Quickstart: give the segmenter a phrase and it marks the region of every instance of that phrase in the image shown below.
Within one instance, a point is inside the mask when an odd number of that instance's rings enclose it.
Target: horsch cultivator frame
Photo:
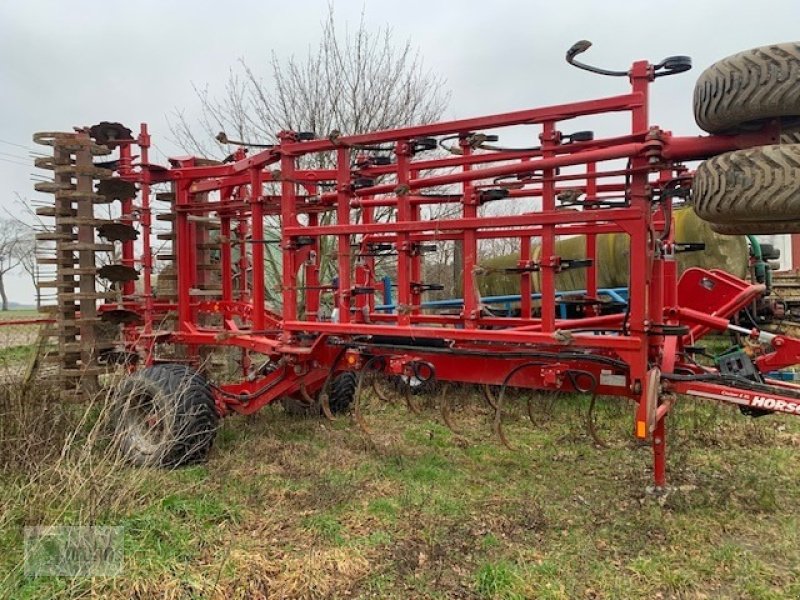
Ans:
[[[37,141],[55,146],[57,179],[51,190],[60,202],[122,201],[112,239],[122,244],[118,262],[104,273],[116,283],[116,296],[98,307],[101,318],[122,324],[126,349],[113,356],[135,366],[120,388],[127,399],[117,418],[128,451],[136,462],[177,464],[206,456],[218,417],[230,413],[248,414],[282,398],[341,409],[351,401],[359,371],[501,386],[495,405],[498,431],[505,386],[620,396],[634,401],[634,436],[653,441],[655,486],[665,485],[666,419],[679,394],[738,404],[748,411],[800,412],[800,387],[765,377],[767,372],[800,362],[800,340],[731,325],[730,318],[764,292],[764,288],[717,270],[690,269],[678,280],[675,252],[703,249],[673,237],[671,222],[673,203],[692,200],[699,215],[727,233],[790,231],[797,228],[797,146],[785,143],[790,120],[800,114],[795,86],[800,72],[798,45],[784,44],[753,50],[719,62],[701,75],[695,98],[696,119],[711,135],[680,137],[649,122],[650,85],[660,77],[689,69],[687,57],[672,57],[656,65],[641,60],[622,72],[599,69],[575,60],[590,44],[581,41],[568,52],[568,62],[586,70],[630,79],[630,91],[621,95],[561,105],[362,134],[280,131],[274,144],[251,150],[220,133],[219,141],[239,146],[224,163],[189,157],[172,159],[170,168],[150,162],[150,134],[143,124],[137,136],[118,124],[108,123],[70,133],[38,134]],[[476,279],[481,241],[514,238],[520,249],[519,263],[510,269],[519,279],[521,299],[515,314],[495,314],[482,305]],[[603,315],[597,288],[596,238],[612,231],[629,236],[629,302],[623,312]],[[425,311],[419,305],[438,284],[424,279],[424,254],[443,242],[460,246],[463,309],[456,314]],[[735,352],[711,367],[696,362],[697,341],[709,332],[733,329],[748,339],[747,351]],[[240,352],[240,379],[232,383],[211,382],[195,372],[207,347],[228,347]],[[557,274],[567,269],[585,269],[586,285],[580,318],[557,319]],[[602,138],[570,127],[573,119],[612,113],[629,114],[629,129],[615,136]],[[154,256],[151,201],[172,203],[160,218],[173,223],[170,254]],[[279,309],[266,302],[265,251],[276,242],[282,256]],[[381,284],[375,262],[390,257],[398,307],[391,313],[374,308]],[[153,295],[154,258],[172,264],[176,281],[171,294]],[[555,253],[558,236],[585,236],[586,259],[564,260]],[[496,129],[523,126],[531,141],[524,149],[499,147]],[[532,200],[536,208],[501,216],[484,215],[484,204]],[[321,240],[334,240],[337,277],[321,280]],[[70,205],[52,212],[80,227],[102,226]],[[454,218],[431,220],[427,208],[443,202],[459,206]],[[166,344],[185,350],[168,365],[159,350]],[[83,347],[83,367],[102,360],[103,353]],[[96,273],[82,263],[59,280]],[[88,156],[113,150],[112,160],[92,165]],[[309,168],[320,155],[333,158],[330,168]],[[101,179],[96,191],[85,187],[86,177]],[[58,255],[74,265],[73,247]],[[333,303],[333,319],[322,315],[325,303]],[[686,165],[704,160],[695,175]],[[169,185],[169,192],[153,193],[156,185]],[[148,430],[134,437],[129,428]],[[166,419],[154,426],[153,414]]]

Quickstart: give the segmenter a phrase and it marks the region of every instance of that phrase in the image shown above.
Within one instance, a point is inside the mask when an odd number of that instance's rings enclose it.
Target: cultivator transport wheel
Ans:
[[[764,231],[771,231],[776,228],[785,233],[800,231],[800,144],[766,146],[729,152],[704,161],[697,169],[693,185],[694,210],[703,219],[717,225],[736,226],[727,230],[739,233],[755,233],[754,228]]]
[[[161,364],[142,369],[128,376],[115,391],[111,415],[115,436],[115,441],[122,455],[129,461],[138,466],[159,466],[174,467],[203,461],[207,456],[215,437],[219,418],[210,386],[196,371],[184,365],[170,364]]]
[[[332,414],[345,414],[350,408],[354,400],[357,383],[357,373],[346,371],[334,377],[330,385],[329,400],[329,406]],[[281,399],[282,408],[289,414],[294,416],[309,417],[322,414],[322,408],[318,393],[311,403],[306,399],[288,396]]]
[[[719,61],[708,68],[698,78],[694,93],[694,113],[697,124],[708,133],[724,133],[739,129],[757,126],[765,120],[777,118],[793,124],[800,115],[800,95],[796,89],[800,80],[800,43],[792,42],[755,48],[731,56]]]
[[[800,79],[800,43],[784,43],[752,49],[723,59],[704,71],[696,83],[694,97],[695,122],[708,133],[728,133],[757,130],[770,120],[778,120],[782,123],[781,144],[731,151],[706,160],[698,167],[693,184],[693,199],[697,215],[714,225],[714,232],[728,234],[789,233],[800,232],[800,194],[797,189],[800,178],[800,136],[800,95],[796,93]]]

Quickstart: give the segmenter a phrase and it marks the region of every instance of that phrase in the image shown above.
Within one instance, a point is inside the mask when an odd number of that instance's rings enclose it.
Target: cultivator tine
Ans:
[[[533,411],[533,402],[532,398],[529,394],[526,400],[526,406],[527,414],[532,425],[536,425],[536,422],[534,418]]]
[[[501,443],[509,450],[513,450],[513,448],[510,444],[505,434],[502,424],[502,405],[507,385],[505,381],[497,397],[493,425],[494,432],[498,437]]]
[[[450,409],[449,394],[448,394],[450,386],[448,383],[444,383],[439,396],[439,400],[440,410],[444,423],[453,434],[459,437],[463,437],[453,424],[452,421]]]
[[[516,374],[524,369],[531,367],[542,367],[544,363],[536,361],[524,363],[515,367],[507,374],[502,383],[498,394],[496,400],[495,416],[493,422],[493,429],[503,445],[509,449],[513,449],[505,435],[502,425],[502,409],[504,397],[509,383]],[[530,407],[529,409],[529,418],[530,416]]]
[[[332,422],[336,420],[336,419],[331,410],[330,405],[329,397],[328,392],[324,391],[320,393],[320,402],[322,411],[327,420]]]
[[[368,372],[367,368],[366,368],[373,359],[370,359],[367,363],[364,368],[361,369],[358,375],[357,384],[355,389],[355,393],[353,409],[353,416],[360,430],[371,440],[371,433],[361,412],[361,404],[363,381]]]
[[[497,403],[496,396],[493,389],[491,385],[487,384],[483,384],[481,387],[484,398],[489,407],[493,410],[497,410]]]
[[[589,408],[587,412],[587,418],[586,422],[587,430],[595,445],[601,449],[608,449],[609,445],[605,441],[601,439],[597,432],[593,416],[595,404],[596,404],[597,394],[593,390],[590,402]]]
[[[560,393],[558,390],[533,390],[537,394],[539,401],[545,404],[547,413],[551,410],[554,403]],[[532,425],[537,425],[536,419],[534,415],[534,396],[528,394],[526,401],[526,412]]]
[[[405,387],[404,394],[404,399],[407,407],[409,411],[417,415],[421,414],[421,410],[412,399],[412,392],[410,383],[408,383],[403,387]]]
[[[384,394],[383,390],[380,389],[379,379],[377,376],[373,376],[371,383],[372,389],[378,399],[385,403],[394,404],[394,400],[390,395]]]
[[[299,387],[299,391],[301,396],[307,407],[311,407],[315,404],[315,400],[311,397],[306,388],[304,384],[305,383],[301,383]]]

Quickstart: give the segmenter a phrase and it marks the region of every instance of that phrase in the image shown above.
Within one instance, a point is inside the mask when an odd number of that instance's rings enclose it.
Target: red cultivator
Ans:
[[[800,387],[764,377],[767,372],[800,362],[800,341],[731,325],[730,320],[765,290],[721,271],[690,269],[678,279],[674,253],[697,248],[672,237],[672,205],[691,199],[699,215],[726,233],[800,230],[799,146],[781,143],[800,108],[793,86],[800,72],[800,51],[794,43],[759,49],[719,62],[701,75],[694,104],[698,123],[712,135],[680,137],[649,123],[649,87],[657,78],[689,69],[687,57],[672,57],[656,65],[641,61],[620,72],[589,67],[574,59],[590,45],[584,42],[571,48],[567,60],[586,70],[629,77],[631,91],[617,96],[502,114],[362,134],[279,132],[276,143],[252,152],[220,133],[220,141],[241,146],[223,164],[191,157],[172,159],[170,169],[149,162],[150,137],[144,124],[135,138],[126,128],[108,123],[74,134],[54,134],[55,144],[72,145],[77,153],[100,144],[115,151],[114,176],[101,182],[96,193],[122,200],[120,224],[142,235],[115,235],[122,247],[117,300],[99,306],[104,318],[122,323],[126,346],[114,356],[141,365],[122,386],[133,395],[120,415],[120,430],[135,461],[173,464],[203,457],[211,444],[216,416],[234,412],[248,414],[279,399],[343,410],[353,397],[357,373],[386,373],[422,381],[430,379],[502,386],[525,388],[623,396],[637,403],[632,427],[637,438],[653,440],[656,486],[665,485],[666,418],[679,394],[732,402],[750,411],[800,412]],[[496,238],[516,240],[520,261],[506,271],[519,278],[520,300],[515,310],[499,314],[483,304],[477,283],[479,246]],[[614,231],[629,237],[629,300],[625,309],[608,315],[598,293],[597,235]],[[428,291],[440,289],[437,281],[424,281],[426,252],[443,243],[459,248],[463,309],[444,313],[421,307]],[[163,218],[174,223],[169,254],[155,256],[173,265],[174,291],[155,295],[151,199],[173,203]],[[725,355],[712,368],[695,361],[698,340],[708,333],[732,329],[746,337],[748,350]],[[226,347],[239,353],[240,378],[236,383],[211,383],[195,373],[209,347]],[[586,281],[579,318],[562,318],[557,274],[569,269],[584,269]],[[604,139],[570,127],[573,118],[629,113],[631,129]],[[587,256],[569,260],[555,254],[555,241],[562,236],[584,236]],[[495,130],[513,126],[524,129],[532,143],[523,148],[502,148]],[[167,417],[150,443],[128,431],[138,415],[147,428],[153,415]],[[396,284],[396,308],[376,308],[376,294],[384,289],[384,274]],[[278,247],[281,259],[279,283],[265,271],[265,254]],[[487,215],[486,204],[524,202],[527,210]],[[455,217],[431,220],[430,207],[444,203],[458,207]],[[164,347],[182,349],[176,364],[165,365]],[[704,160],[694,180],[686,162]],[[124,276],[140,266],[141,286]],[[322,258],[330,258],[335,268],[322,271]],[[267,292],[276,292],[279,303],[268,301]],[[62,176],[87,176],[73,169]],[[163,183],[171,191],[153,193]],[[498,429],[502,402],[496,404]]]

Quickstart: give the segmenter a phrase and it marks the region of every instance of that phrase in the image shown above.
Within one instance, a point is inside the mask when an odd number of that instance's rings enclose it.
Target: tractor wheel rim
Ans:
[[[164,417],[159,411],[152,395],[143,393],[132,398],[129,409],[126,413],[126,429],[139,450],[147,454],[156,454],[162,442],[165,431]]]

